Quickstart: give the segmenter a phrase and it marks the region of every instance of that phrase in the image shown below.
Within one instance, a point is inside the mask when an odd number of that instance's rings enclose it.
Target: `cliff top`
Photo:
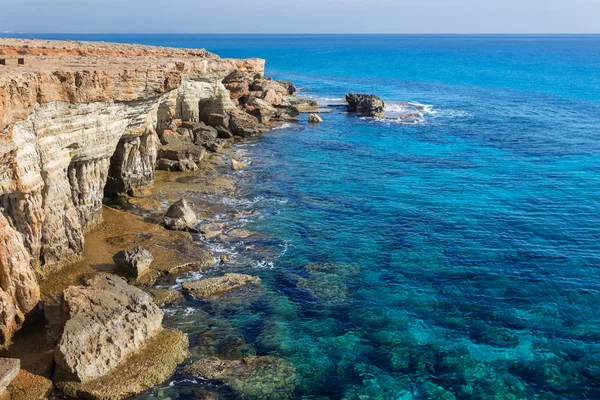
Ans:
[[[5,65],[0,65],[0,76],[5,78],[32,72],[74,71],[87,70],[124,70],[154,68],[177,62],[209,60],[218,60],[219,56],[202,49],[188,49],[102,42],[65,41],[9,38],[0,38],[0,59],[5,59]],[[17,58],[25,58],[25,65],[18,65]]]

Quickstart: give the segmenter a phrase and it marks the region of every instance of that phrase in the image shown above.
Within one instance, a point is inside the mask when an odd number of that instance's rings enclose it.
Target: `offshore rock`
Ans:
[[[182,288],[189,294],[196,298],[208,300],[217,298],[229,293],[245,289],[263,291],[261,280],[259,277],[242,274],[230,273],[220,277],[203,279],[199,281],[183,283]]]
[[[195,227],[198,221],[197,216],[186,200],[183,198],[171,205],[165,214],[164,221],[166,227],[173,230],[183,230],[196,231]]]
[[[0,358],[0,395],[4,394],[8,385],[9,385],[18,374],[20,370],[20,359],[4,358]]]
[[[70,287],[63,292],[62,307],[63,332],[55,352],[55,360],[57,369],[56,376],[59,381],[67,381],[90,382],[105,375],[139,350],[149,339],[160,331],[163,315],[162,311],[154,304],[150,295],[137,288],[129,285],[121,278],[106,274],[98,274],[87,282],[86,286]]]
[[[230,113],[230,127],[233,134],[238,136],[245,137],[256,135],[260,133],[259,121],[256,117],[249,114],[240,110],[235,110]]]
[[[319,123],[323,122],[323,119],[318,115],[314,113],[312,114],[310,114],[308,120],[309,123]]]
[[[119,271],[126,276],[137,279],[148,273],[150,266],[154,259],[151,253],[146,249],[142,247],[137,247],[131,250],[125,250],[118,253],[113,257],[113,259]]]
[[[30,264],[30,257],[25,247],[21,236],[8,222],[4,215],[0,212],[0,348],[9,343],[14,332],[19,329],[25,319],[26,314],[33,310],[40,300],[40,290],[33,270]]]
[[[384,111],[386,105],[380,98],[374,95],[358,94],[353,94],[351,93],[346,95],[346,100],[348,103],[348,111],[357,113],[363,116],[370,117],[377,117],[381,118],[385,116]]]
[[[208,379],[221,381],[232,389],[242,398],[259,400],[276,399],[286,399],[290,398],[295,387],[296,370],[293,364],[286,360],[270,356],[264,357],[253,356],[245,358],[229,360],[215,357],[202,358],[186,368],[185,372]]]

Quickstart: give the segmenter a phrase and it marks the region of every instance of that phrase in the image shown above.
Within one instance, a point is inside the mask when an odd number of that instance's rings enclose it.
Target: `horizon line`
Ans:
[[[506,33],[483,32],[479,33],[475,32],[446,33],[422,32],[424,33],[396,32],[283,32],[285,33],[269,32],[262,33],[256,32],[223,32],[219,33],[215,32],[58,32],[0,31],[0,35],[4,34],[13,35],[39,34],[48,35],[90,35],[94,34],[99,35],[396,35],[400,36],[419,35],[433,36],[437,35],[452,36],[471,36],[475,35],[490,36],[513,36],[517,35],[526,36],[583,36],[581,35],[590,36],[600,35],[600,32],[595,33],[573,32],[533,33],[531,32],[527,33],[519,32]]]

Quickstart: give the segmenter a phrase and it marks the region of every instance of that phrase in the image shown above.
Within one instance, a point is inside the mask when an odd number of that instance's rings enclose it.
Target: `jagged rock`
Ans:
[[[30,264],[30,258],[21,236],[9,223],[4,214],[0,212],[0,348],[8,343],[15,331],[19,329],[24,321],[26,316],[38,304],[40,297],[40,291],[35,274]]]
[[[214,238],[218,236],[223,232],[223,228],[221,225],[214,223],[203,223],[205,224],[200,224],[198,227],[198,231],[203,235],[205,239],[210,239]]]
[[[318,114],[312,113],[314,114],[310,114],[308,120],[309,123],[319,123],[323,122],[323,120]]]
[[[174,131],[169,129],[165,129],[160,136],[160,141],[162,145],[174,144],[178,144],[182,142],[182,141],[186,141],[191,142],[191,137],[187,135],[192,132],[187,129],[180,128],[176,131]]]
[[[88,382],[57,382],[57,387],[69,397],[80,399],[105,400],[130,399],[154,386],[162,383],[172,375],[177,366],[190,356],[188,348],[189,344],[187,336],[178,330],[170,329],[162,329],[149,339],[142,348],[102,377]]]
[[[229,127],[229,121],[230,119],[228,115],[222,114],[210,114],[209,117],[208,123],[212,126],[216,128],[216,127],[221,126],[227,128]]]
[[[10,400],[47,400],[54,387],[52,381],[42,376],[31,373],[23,369],[21,369],[15,379],[11,383],[8,388],[10,395]]]
[[[164,222],[167,228],[174,230],[186,230],[195,231],[195,227],[198,221],[197,216],[186,200],[183,198],[171,205],[165,214],[164,218]]]
[[[206,153],[205,147],[184,143],[175,143],[161,146],[158,151],[158,160],[157,165],[160,169],[186,171],[190,171],[197,170],[197,165],[204,157]],[[167,160],[173,162],[166,162],[162,160]]]
[[[295,387],[296,369],[292,363],[284,359],[267,356],[252,356],[239,359],[223,359],[216,357],[203,358],[185,368],[185,372],[208,379],[221,381],[235,391],[241,398],[261,400],[274,399],[286,399],[290,398]]]
[[[169,306],[178,303],[183,302],[184,298],[181,292],[177,290],[169,289],[165,289],[145,288],[144,290],[148,292],[153,298],[154,303],[161,307]]]
[[[7,387],[13,380],[18,374],[20,370],[20,359],[4,358],[0,358],[0,396],[4,393]]]
[[[279,81],[275,81],[271,79],[265,78],[255,80],[252,84],[252,91],[265,92],[272,90],[282,95],[287,95],[289,91],[288,86],[280,83]]]
[[[346,95],[346,100],[348,103],[348,111],[357,113],[364,116],[371,117],[384,117],[385,103],[378,97],[374,95],[358,94],[350,94],[352,93]]]
[[[118,253],[113,257],[113,259],[119,271],[126,276],[137,279],[148,273],[150,266],[154,259],[151,253],[146,249],[142,247],[137,247],[131,250],[125,250]]]
[[[63,332],[55,351],[56,375],[59,381],[68,381],[89,382],[104,376],[136,352],[153,336],[161,330],[163,313],[153,302],[150,295],[137,288],[129,285],[122,279],[116,276],[105,274],[99,274],[86,282],[86,286],[71,286],[63,292],[62,307]]]
[[[260,133],[259,122],[257,118],[247,113],[240,110],[235,110],[230,113],[230,127],[233,133],[238,136],[246,137],[258,134]]]
[[[247,98],[244,104],[245,109],[250,113],[256,117],[257,117],[260,122],[264,123],[268,122],[271,118],[277,114],[277,110],[266,101],[255,97],[251,96]]]
[[[211,139],[211,140],[205,143],[204,145],[207,150],[214,153],[222,152],[223,148],[227,145],[227,141],[224,139]]]
[[[235,160],[236,159],[231,159],[231,167],[233,171],[243,170],[248,168],[250,167],[246,164],[242,162]]]
[[[232,132],[229,129],[222,126],[217,126],[216,129],[218,134],[218,138],[223,139],[228,139],[233,137],[234,136]]]
[[[277,83],[286,88],[288,92],[288,95],[294,96],[297,92],[297,89],[295,85],[290,81],[282,80],[278,80]]]
[[[201,299],[209,299],[221,296],[227,293],[241,289],[252,287],[262,290],[261,278],[243,274],[231,273],[220,277],[203,279],[199,281],[183,283],[182,287],[186,292],[194,297]]]

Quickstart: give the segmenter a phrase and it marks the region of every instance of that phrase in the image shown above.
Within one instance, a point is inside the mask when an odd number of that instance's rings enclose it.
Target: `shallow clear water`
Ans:
[[[260,255],[239,260],[237,269],[262,276],[268,289],[266,296],[244,307],[209,310],[194,301],[171,311],[167,321],[189,332],[195,355],[206,353],[201,344],[209,330],[219,337],[240,336],[256,354],[273,354],[293,361],[298,371],[296,398],[367,399],[509,399],[600,398],[600,36],[103,36],[84,38],[178,46],[204,47],[227,57],[266,57],[269,74],[296,82],[303,94],[336,104],[348,91],[380,94],[390,105],[390,111],[405,112],[402,100],[429,105],[414,124],[362,119],[339,111],[324,115],[325,123],[313,126],[303,122],[269,133],[242,148],[253,162],[250,170],[240,174],[240,198],[230,200],[239,210],[258,210],[260,214],[248,218],[247,228],[269,235],[258,245]],[[182,374],[169,386],[149,395],[189,398],[190,388],[203,383],[186,381]],[[305,268],[311,261],[332,264],[328,269]]]

